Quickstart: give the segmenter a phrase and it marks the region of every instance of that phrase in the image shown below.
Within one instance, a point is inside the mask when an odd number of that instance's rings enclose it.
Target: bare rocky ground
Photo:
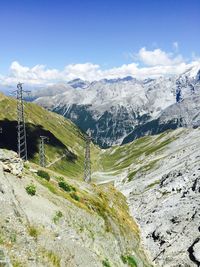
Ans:
[[[133,162],[132,167],[129,166],[129,171],[137,169],[139,170],[132,181],[128,181],[127,170],[122,171],[115,183],[116,187],[127,197],[132,216],[136,219],[142,234],[142,238],[145,248],[149,251],[151,259],[157,266],[170,267],[191,267],[200,266],[200,148],[200,129],[189,129],[179,130],[167,134],[166,138],[175,138],[172,142],[154,153],[146,157],[141,157],[140,163]],[[149,163],[152,159],[157,162],[148,171],[141,167]]]
[[[106,187],[91,185],[65,178],[66,181],[76,188],[76,192],[79,196],[79,200],[72,199],[69,193],[64,192],[57,187],[56,174],[50,171],[51,180],[48,182],[41,178],[37,177],[33,168],[38,168],[27,163],[24,165],[14,152],[4,150],[0,150],[0,248],[5,249],[14,267],[49,267],[53,266],[60,267],[73,267],[77,266],[81,267],[120,266],[130,266],[121,259],[131,255],[138,267],[147,266],[151,266],[146,257],[140,244],[139,231],[138,227],[129,215],[126,203],[125,198],[111,186],[107,185]],[[36,187],[36,195],[32,196],[26,193],[25,187],[33,183]],[[195,248],[199,244],[193,244]]]

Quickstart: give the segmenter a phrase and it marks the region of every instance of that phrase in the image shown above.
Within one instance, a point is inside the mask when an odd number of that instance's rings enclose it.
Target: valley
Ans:
[[[13,143],[8,145],[9,136],[14,133],[16,100],[5,96],[1,95],[1,107],[7,107],[7,113],[1,112],[1,119],[0,124],[3,129],[1,140],[1,188],[2,200],[6,203],[1,208],[2,245],[8,252],[15,265],[21,262],[22,266],[43,266],[44,262],[49,266],[69,266],[84,266],[84,262],[89,262],[90,266],[140,266],[163,266],[176,267],[178,261],[183,266],[198,266],[199,258],[199,187],[199,146],[200,141],[199,128],[181,128],[174,130],[168,130],[158,135],[146,136],[121,146],[117,145],[107,149],[101,149],[95,145],[91,144],[92,184],[83,183],[85,141],[83,133],[71,122],[32,103],[25,103],[26,113],[27,138],[29,146],[29,162],[24,164],[14,153],[4,149],[17,150]],[[38,165],[38,156],[39,135],[44,133],[50,138],[50,142],[45,144],[48,166],[42,170],[49,173],[50,181],[40,177],[36,173],[43,168]],[[28,196],[24,189],[32,184],[37,188],[36,196]],[[59,188],[59,178],[67,184],[70,189],[68,193]],[[29,237],[27,233],[30,226],[37,232],[37,237]],[[17,226],[17,233],[12,223],[17,220],[24,223]],[[18,245],[23,252],[19,259],[16,255]],[[30,257],[27,257],[27,250],[24,246],[28,241]],[[80,263],[79,258],[80,246],[84,251]],[[63,231],[63,226],[68,233],[73,232],[71,239]],[[43,232],[48,232],[52,238],[45,239]],[[15,234],[15,241],[10,240],[13,230]],[[23,232],[23,238],[18,240],[19,231]],[[100,221],[102,226],[101,230],[96,228]],[[94,255],[94,248],[101,252]],[[69,253],[64,256],[63,249]],[[80,212],[81,221],[77,217]],[[77,227],[83,230],[78,231]],[[73,248],[68,248],[73,244]]]

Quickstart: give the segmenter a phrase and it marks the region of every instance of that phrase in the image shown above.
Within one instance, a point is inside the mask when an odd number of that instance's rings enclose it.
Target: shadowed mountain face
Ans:
[[[180,120],[174,119],[170,120],[166,123],[162,123],[159,118],[148,122],[145,124],[140,125],[136,127],[135,128],[130,134],[125,137],[122,143],[122,145],[128,143],[129,143],[142,136],[159,134],[167,130],[172,130],[182,126]]]
[[[49,131],[45,130],[42,125],[35,125],[30,123],[26,123],[26,131],[27,143],[28,155],[28,159],[33,159],[34,155],[39,152],[39,146],[40,136],[44,136],[48,137],[49,141],[48,142],[48,146],[53,147],[59,149],[61,149],[66,152],[67,159],[71,161],[75,161],[77,158],[77,156],[68,150],[66,146]],[[0,148],[4,148],[18,152],[17,151],[17,122],[15,121],[3,120],[4,121],[0,121],[0,127],[2,128],[2,132],[0,135]]]

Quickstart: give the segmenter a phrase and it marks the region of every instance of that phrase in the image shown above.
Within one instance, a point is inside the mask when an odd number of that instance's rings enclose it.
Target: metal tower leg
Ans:
[[[45,167],[46,166],[46,162],[45,149],[45,142],[46,138],[48,141],[48,137],[44,136],[40,136],[40,140],[39,151],[39,163],[41,167]]]
[[[22,88],[22,83],[18,83],[17,86],[17,92],[16,90],[17,96],[17,116],[18,124],[17,128],[18,134],[18,153],[19,157],[26,161],[27,159],[27,147],[26,134],[25,119],[24,112],[24,108],[23,93],[29,91],[24,91]]]
[[[86,139],[85,157],[84,170],[84,181],[89,183],[90,181],[91,183],[91,164],[90,153],[90,149],[91,137],[89,136],[87,136]]]

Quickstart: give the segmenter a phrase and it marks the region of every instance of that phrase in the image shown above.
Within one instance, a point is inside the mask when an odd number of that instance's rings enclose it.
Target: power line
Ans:
[[[46,166],[46,162],[45,147],[45,140],[47,140],[48,142],[49,138],[45,136],[40,136],[40,140],[39,151],[39,163],[41,167],[45,167]]]
[[[26,131],[25,123],[24,108],[24,103],[23,94],[26,93],[31,92],[23,90],[22,85],[22,83],[18,83],[17,85],[17,89],[15,92],[17,95],[17,117],[18,123],[17,127],[18,139],[18,153],[19,157],[26,161],[27,159],[27,148]]]

